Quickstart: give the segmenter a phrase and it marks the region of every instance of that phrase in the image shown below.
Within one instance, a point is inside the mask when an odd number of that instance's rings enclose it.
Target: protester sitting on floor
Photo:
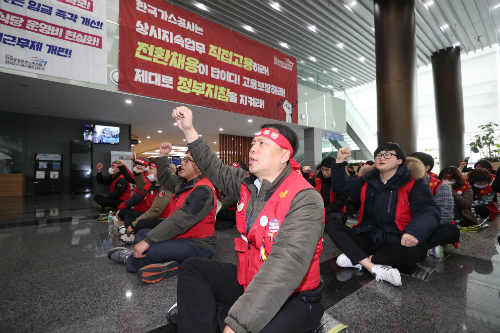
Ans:
[[[196,163],[209,179],[226,194],[239,201],[237,213],[237,229],[241,236],[235,239],[235,247],[238,252],[238,265],[212,260],[192,258],[183,263],[179,271],[177,291],[178,306],[169,311],[169,320],[173,322],[177,320],[179,332],[285,332],[306,332],[314,330],[319,324],[324,311],[320,301],[323,287],[319,270],[319,257],[321,252],[324,217],[321,197],[300,174],[299,164],[291,159],[298,148],[298,136],[288,127],[281,124],[265,124],[253,139],[250,151],[249,173],[240,168],[234,168],[225,165],[217,157],[204,139],[199,137],[192,124],[192,111],[185,107],[179,107],[174,110],[173,114],[178,126],[184,133]]]
[[[234,227],[236,223],[236,218],[237,200],[234,199],[227,195],[221,200],[221,205],[216,217],[216,223],[215,228],[218,230],[227,228]],[[244,162],[240,161],[236,161],[231,165],[236,168],[241,168],[248,172],[248,168]]]
[[[424,181],[429,187],[440,209],[440,220],[438,228],[434,231],[427,241],[426,243],[428,247],[428,257],[432,259],[444,259],[444,246],[448,244],[454,244],[459,241],[460,235],[460,230],[454,223],[454,209],[455,203],[453,198],[451,186],[444,182],[430,175],[430,173],[434,166],[434,158],[429,154],[421,152],[416,152],[409,156],[419,159],[424,165],[426,173]]]
[[[109,196],[95,195],[93,199],[97,202],[98,206],[101,210],[114,210],[125,200],[129,199],[131,194],[130,186],[126,180],[121,173],[118,167],[117,162],[113,162],[110,167],[108,171],[110,175],[108,176],[103,176],[102,171],[103,166],[100,162],[97,166],[97,172],[96,179],[98,184],[109,185],[110,187],[110,192]]]
[[[216,242],[214,228],[217,204],[213,185],[203,174],[193,160],[189,152],[181,161],[181,169],[178,176],[171,175],[168,158],[168,154],[172,151],[172,144],[164,142],[160,147],[160,158],[158,158],[158,180],[160,184],[174,194],[169,205],[169,216],[153,229],[141,229],[135,236],[135,246],[133,250],[122,247],[114,248],[108,253],[108,257],[116,261],[125,263],[127,272],[132,273],[136,272],[140,280],[147,283],[155,283],[176,273],[179,265],[190,257],[212,258]]]
[[[150,162],[148,158],[144,157],[139,157],[132,161],[135,165],[132,173],[128,168],[123,162],[123,160],[119,160],[118,163],[121,172],[124,176],[127,181],[131,184],[136,184],[135,179],[135,175],[138,174],[138,170],[140,169],[140,173],[143,173],[144,178],[148,176]],[[147,202],[145,199],[145,194],[148,190],[146,188],[145,192],[140,192],[135,185],[132,196],[136,195],[134,198],[134,202],[131,203],[134,211],[143,213],[148,210]],[[119,218],[123,221],[124,212]],[[130,205],[126,207],[131,207]]]
[[[474,213],[470,210],[473,202],[473,194],[472,189],[463,176],[459,169],[455,167],[447,167],[442,169],[438,177],[438,179],[446,183],[452,187],[452,194],[454,201],[454,221],[461,227],[465,227],[478,224],[477,218]]]
[[[346,206],[346,213],[347,213],[349,217],[355,217],[356,219],[359,217],[358,213],[361,206],[361,202],[359,197],[349,197]],[[364,176],[365,174],[373,169],[371,166],[362,166],[359,170],[358,175],[353,178],[358,178]]]
[[[354,267],[360,269],[364,267],[374,275],[377,280],[385,280],[396,286],[402,285],[399,269],[409,268],[425,258],[428,249],[425,243],[438,226],[440,214],[439,209],[429,187],[423,180],[425,173],[424,165],[417,159],[407,158],[405,152],[398,144],[389,142],[381,145],[375,152],[375,168],[358,179],[345,179],[345,159],[351,155],[349,148],[343,148],[339,150],[336,161],[332,166],[332,190],[336,193],[353,197],[360,197],[361,202],[358,223],[353,229],[339,222],[333,222],[326,225],[325,229],[335,245],[344,253],[337,258],[337,264],[342,267]]]
[[[323,199],[325,214],[325,224],[333,220],[346,223],[348,216],[345,209],[348,199],[347,197],[334,193],[331,189],[331,166],[334,161],[334,157],[327,157],[321,161],[321,172],[314,178],[309,180],[309,183],[319,192]]]
[[[474,170],[470,172],[468,179],[473,191],[473,199],[472,208],[477,215],[482,219],[486,219],[493,220],[497,217],[498,213],[498,209],[494,201],[495,193],[490,185],[491,175],[486,169],[480,168]],[[477,221],[480,223],[483,221]]]
[[[168,206],[172,197],[172,193],[162,186],[161,186],[157,180],[157,171],[156,164],[151,163],[147,177],[148,182],[145,181],[142,171],[144,167],[139,165],[136,169],[137,173],[135,176],[136,185],[142,192],[148,186],[148,190],[145,197],[147,201],[148,210],[144,213],[133,211],[129,211],[124,217],[124,225],[119,228],[120,233],[125,234],[120,237],[120,240],[128,244],[134,243],[135,235],[140,229],[152,229],[160,223],[165,218],[169,216],[169,210]],[[151,186],[147,185],[151,182]]]

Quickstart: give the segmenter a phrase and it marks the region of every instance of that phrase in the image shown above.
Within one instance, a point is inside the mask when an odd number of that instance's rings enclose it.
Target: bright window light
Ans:
[[[278,44],[283,47],[288,49],[289,47],[287,43],[281,42]]]
[[[316,62],[316,58],[314,57],[309,57],[310,60]]]
[[[254,30],[251,26],[245,25],[244,24],[243,28],[248,31],[253,32],[254,32]]]
[[[279,3],[275,2],[273,2],[269,5],[276,10],[281,11]]]
[[[309,27],[308,25],[308,29],[312,31],[312,32],[316,32],[317,30],[317,29],[314,25],[310,25]]]

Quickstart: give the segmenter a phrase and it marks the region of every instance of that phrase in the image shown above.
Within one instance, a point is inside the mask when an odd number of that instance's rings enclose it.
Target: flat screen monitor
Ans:
[[[90,141],[94,143],[109,144],[119,144],[120,131],[120,127],[111,126],[103,125],[84,125],[84,141]]]

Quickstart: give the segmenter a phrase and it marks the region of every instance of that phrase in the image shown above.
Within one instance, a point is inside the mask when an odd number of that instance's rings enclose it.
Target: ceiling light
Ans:
[[[158,133],[162,133],[162,131],[160,130],[158,130]]]
[[[351,4],[351,8],[352,7],[356,5],[356,3],[354,0]]]
[[[300,60],[300,63],[304,63],[304,61],[302,60]]]
[[[339,43],[338,45],[337,43],[337,47],[341,48],[342,50],[344,46],[343,43]]]
[[[445,29],[449,27],[448,25],[444,25],[440,28],[443,29]]]
[[[455,47],[460,45],[460,43],[458,42],[452,45]]]
[[[372,27],[371,29],[374,31],[375,31],[375,28]]]
[[[150,136],[147,136],[147,139],[150,139]]]
[[[208,11],[208,6],[207,8],[204,4],[198,3],[193,4],[200,9],[207,11]]]
[[[500,4],[497,5],[492,8],[495,9],[499,7],[500,7]]]
[[[199,133],[199,137],[202,137],[201,133],[200,135]]]
[[[316,58],[314,57],[309,57],[310,60],[316,62]]]
[[[338,69],[336,68],[332,68],[332,71],[337,72],[338,72]]]
[[[364,57],[360,57],[359,59],[362,63],[363,61],[364,63],[365,59]]]
[[[155,150],[155,152],[159,152],[159,148],[158,150]]]
[[[306,81],[306,79],[304,78],[301,79],[304,81]]]
[[[177,125],[176,121],[173,125],[176,126],[177,126]]]
[[[219,128],[219,131],[223,131],[223,128]]]
[[[351,77],[351,80],[356,81],[356,78],[355,77]]]
[[[138,143],[141,143],[143,141],[138,141]]]
[[[243,28],[248,31],[253,32],[254,32],[254,30],[251,26],[245,25],[243,25]]]
[[[317,29],[314,25],[310,25],[309,27],[308,25],[308,29],[312,31],[312,32],[316,32],[317,30]]]
[[[248,123],[249,121],[250,123],[254,121],[252,119],[248,119]]]
[[[279,3],[275,2],[273,2],[269,5],[276,10],[281,11]]]
[[[133,143],[131,146],[135,146]]]
[[[434,2],[435,1],[431,1],[427,2],[427,6],[428,4],[429,6],[433,4]]]
[[[333,88],[333,86],[332,85],[328,85],[329,88]]]
[[[287,43],[281,42],[278,44],[283,47],[288,49],[289,47]]]
[[[350,11],[352,12],[352,9],[346,4],[344,4],[344,7]]]
[[[128,104],[131,104],[133,102],[130,100],[126,100],[124,101]]]
[[[315,79],[311,77],[309,77],[309,80],[314,81]]]
[[[214,142],[214,144],[217,144],[217,142]]]
[[[187,139],[183,139],[184,143],[186,140]]]

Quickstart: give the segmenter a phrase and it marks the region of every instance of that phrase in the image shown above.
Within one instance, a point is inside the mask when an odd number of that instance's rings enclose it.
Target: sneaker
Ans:
[[[117,213],[114,211],[116,209],[113,207],[107,206],[106,208],[105,206],[105,211],[110,212],[108,211],[113,211],[113,213]]]
[[[427,254],[427,258],[437,260],[443,260],[444,258],[444,249],[442,245],[438,245],[428,250]]]
[[[120,263],[124,263],[125,265],[127,258],[131,255],[133,255],[134,251],[133,249],[129,249],[124,247],[118,247],[111,249],[108,253],[108,257],[113,260]]]
[[[177,321],[178,311],[177,303],[176,303],[168,310],[167,315],[167,321],[172,324],[175,325],[177,325]]]
[[[96,204],[92,206],[94,208],[92,209],[98,210],[102,210],[101,206],[98,204]]]
[[[155,283],[160,281],[165,278],[173,276],[177,274],[177,270],[180,266],[179,262],[173,261],[168,262],[148,265],[140,269],[137,273],[138,278],[143,282],[148,283]]]
[[[352,268],[356,268],[360,270],[362,270],[362,265],[360,264],[352,265],[352,264],[351,260],[344,254],[340,254],[336,261],[337,265],[341,267]]]
[[[130,234],[128,233],[121,236],[119,237],[120,241],[128,245],[133,244],[135,239],[135,235],[130,233]]]
[[[401,276],[398,270],[391,267],[392,266],[379,265],[375,265],[372,269],[372,274],[378,282],[379,281],[386,281],[394,285],[395,286],[401,286],[402,284],[401,280]]]
[[[127,228],[124,226],[119,226],[118,228],[118,232],[123,235],[127,233]]]

